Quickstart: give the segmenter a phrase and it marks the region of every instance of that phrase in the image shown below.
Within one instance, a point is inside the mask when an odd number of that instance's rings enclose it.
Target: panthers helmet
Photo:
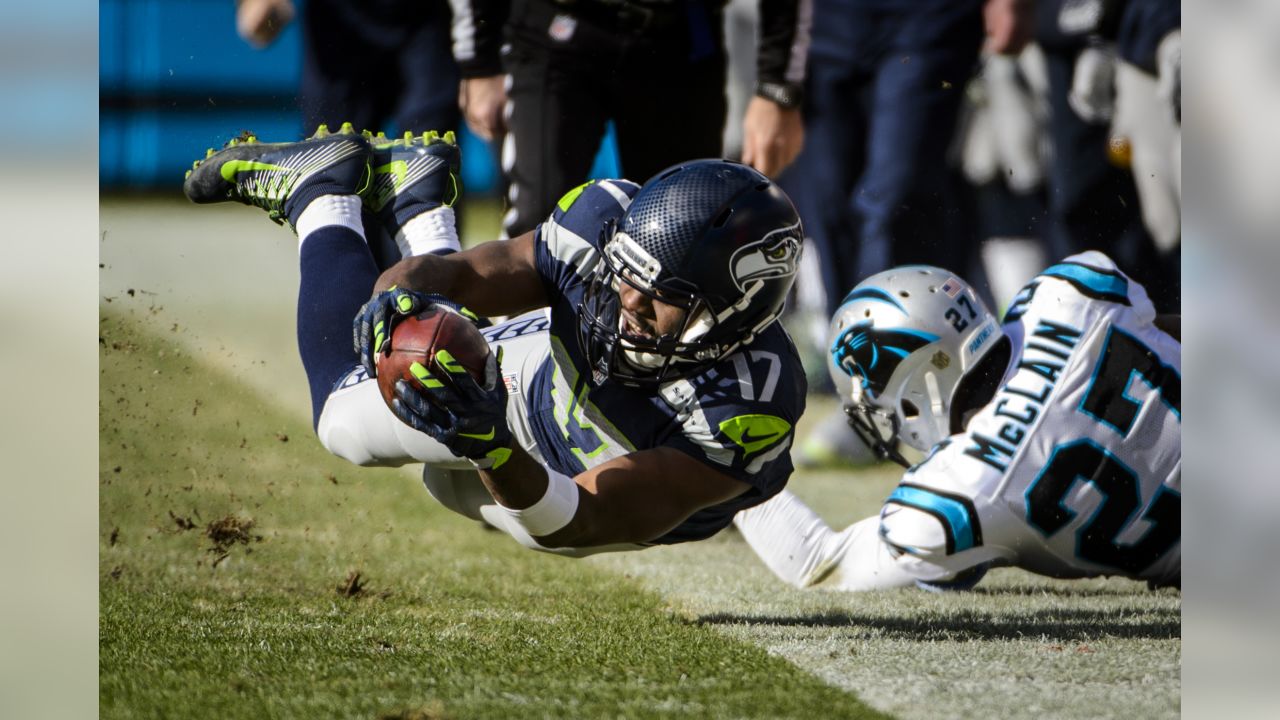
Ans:
[[[829,332],[828,368],[854,429],[881,459],[890,459],[909,467],[899,448],[899,442],[923,452],[961,428],[952,414],[953,403],[963,380],[1003,337],[998,321],[968,284],[945,269],[914,264],[896,268],[867,277],[847,295],[833,317]]]
[[[724,160],[698,160],[674,166],[654,176],[640,189],[619,221],[606,224],[600,240],[602,258],[591,278],[580,307],[579,340],[592,369],[592,380],[597,385],[607,378],[632,387],[654,386],[700,372],[755,338],[777,319],[796,275],[802,244],[801,220],[788,197],[771,180],[748,166]],[[680,331],[653,339],[624,333],[618,290],[624,281],[652,298],[685,310]]]

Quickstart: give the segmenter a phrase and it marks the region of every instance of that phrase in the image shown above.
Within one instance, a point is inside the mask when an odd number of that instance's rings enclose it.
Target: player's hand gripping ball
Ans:
[[[487,324],[466,308],[440,295],[393,287],[378,293],[362,306],[353,321],[353,337],[354,351],[359,355],[362,365],[371,377],[378,374],[376,361],[387,350],[392,332],[398,323],[407,317],[415,316],[434,306],[440,306],[447,310],[456,311],[478,325]]]
[[[482,468],[499,467],[510,455],[511,437],[505,415],[507,396],[500,369],[501,352],[494,354],[477,328],[464,316],[443,306],[431,304],[424,311],[400,320],[394,326],[389,343],[376,357],[377,379],[384,401],[403,422],[429,435],[446,446],[456,455],[469,458]]]

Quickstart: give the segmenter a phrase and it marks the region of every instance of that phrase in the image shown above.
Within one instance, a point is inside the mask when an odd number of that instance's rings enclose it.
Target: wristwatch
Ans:
[[[802,87],[799,83],[759,81],[756,85],[754,94],[772,101],[784,108],[789,109],[799,108],[803,101],[804,92]]]

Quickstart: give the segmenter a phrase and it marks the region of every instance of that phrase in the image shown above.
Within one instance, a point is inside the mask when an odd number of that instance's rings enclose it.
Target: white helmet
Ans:
[[[998,321],[967,283],[943,268],[910,264],[878,273],[859,283],[845,298],[832,320],[829,332],[829,372],[842,399],[852,427],[881,459],[890,459],[909,466],[898,450],[898,441],[923,452],[960,429],[952,417],[952,407],[958,385],[1003,336]]]

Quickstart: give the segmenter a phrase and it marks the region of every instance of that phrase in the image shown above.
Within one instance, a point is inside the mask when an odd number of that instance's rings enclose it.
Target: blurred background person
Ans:
[[[390,133],[458,130],[461,114],[458,108],[458,72],[450,47],[450,10],[447,0],[302,0],[295,11],[293,0],[238,0],[236,18],[237,33],[249,44],[260,49],[271,44],[299,11],[301,15],[303,58],[298,101],[307,133],[324,123],[335,129],[348,120],[358,129],[384,130]]]
[[[820,261],[823,310],[807,314],[826,319],[840,304],[844,293],[864,277],[894,265],[918,263],[968,270],[969,259],[975,257],[969,211],[961,206],[963,194],[948,159],[965,90],[985,41],[989,53],[1016,53],[1027,43],[1031,27],[1027,0],[926,0],[908,5],[890,0],[816,0],[806,93],[805,118],[806,147],[781,182],[795,202]],[[839,455],[864,455],[840,411],[832,413],[801,447],[798,460],[803,465],[824,464]],[[806,366],[819,378],[822,364],[811,360]],[[813,336],[824,338],[824,327]]]
[[[564,190],[585,181],[609,122],[614,126],[621,174],[642,181],[679,160],[721,156],[726,114],[726,58],[722,0],[515,0],[511,3],[454,0],[454,52],[463,76],[460,98],[467,124],[482,138],[502,141],[502,168],[508,184],[508,210],[502,225],[507,237],[522,234],[546,217]],[[743,120],[741,159],[767,175],[775,176],[792,161],[804,142],[800,111],[808,36],[810,0],[761,0],[757,80]]]
[[[1127,0],[1120,3],[1114,36],[1100,39],[1115,44],[1115,108],[1112,124],[1113,139],[1128,142],[1130,165],[1140,202],[1141,218],[1155,245],[1157,278],[1161,283],[1157,297],[1169,310],[1177,310],[1181,303],[1181,6],[1180,0]]]
[[[1099,249],[1111,256],[1124,271],[1146,286],[1158,311],[1167,313],[1180,311],[1176,274],[1177,255],[1161,252],[1143,220],[1142,206],[1131,169],[1132,138],[1119,136],[1114,132],[1116,55],[1114,41],[1122,18],[1134,3],[1123,0],[1041,0],[1036,5],[1036,39],[1045,56],[1049,90],[1049,128],[1052,150],[1049,178],[1048,224],[1044,232],[1049,254],[1053,259],[1089,249]]]
[[[973,206],[975,234],[994,310],[1001,316],[1017,292],[1049,262],[1042,238],[1047,199],[1046,182],[1050,153],[1047,131],[1047,81],[1043,57],[1034,43],[1015,56],[988,53],[983,56],[981,69],[970,83],[955,144],[952,148],[953,162],[961,169]]]

